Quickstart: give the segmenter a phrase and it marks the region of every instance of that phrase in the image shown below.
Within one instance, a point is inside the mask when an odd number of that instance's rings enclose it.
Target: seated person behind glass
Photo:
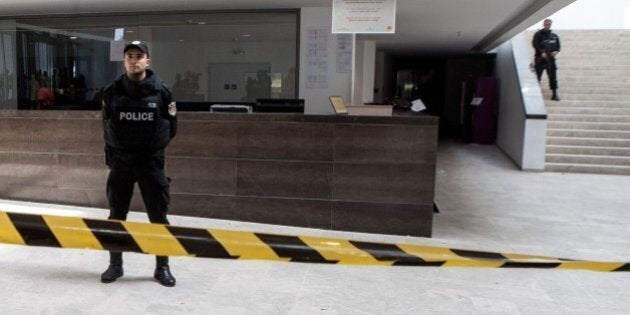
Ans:
[[[37,91],[37,95],[38,109],[49,108],[47,107],[52,107],[54,103],[54,97],[51,89],[45,85],[44,85]]]

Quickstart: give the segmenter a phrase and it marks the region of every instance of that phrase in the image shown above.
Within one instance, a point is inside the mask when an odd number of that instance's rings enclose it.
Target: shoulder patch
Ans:
[[[169,115],[175,117],[177,113],[176,103],[175,102],[171,102],[168,106],[168,111]]]

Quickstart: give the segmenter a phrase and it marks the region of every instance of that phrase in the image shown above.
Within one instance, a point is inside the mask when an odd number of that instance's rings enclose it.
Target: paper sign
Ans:
[[[336,114],[338,114],[343,115],[348,114],[347,109],[343,100],[341,96],[330,96],[329,99],[334,110]]]
[[[471,101],[470,105],[475,106],[479,106],[483,102],[483,98],[481,97],[474,97]]]
[[[423,103],[421,99],[417,99],[412,101],[412,105],[411,110],[415,112],[419,112],[426,109],[426,107],[424,103]]]
[[[396,0],[333,0],[332,17],[332,33],[395,33]]]
[[[111,40],[110,43],[110,61],[123,61],[123,52],[125,41],[123,40]]]

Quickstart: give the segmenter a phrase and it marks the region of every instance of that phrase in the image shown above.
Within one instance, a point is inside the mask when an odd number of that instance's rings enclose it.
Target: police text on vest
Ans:
[[[120,112],[119,119],[122,121],[153,121],[154,119],[154,113],[150,112]]]

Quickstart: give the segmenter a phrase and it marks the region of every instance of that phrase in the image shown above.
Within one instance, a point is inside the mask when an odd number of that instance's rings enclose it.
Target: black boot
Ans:
[[[551,100],[558,101],[560,100],[557,94],[557,90],[555,89],[552,90],[553,94],[552,95]]]
[[[171,273],[169,268],[168,261],[168,256],[156,256],[156,266],[154,274],[154,278],[162,285],[168,287],[174,287],[176,283],[176,280]]]
[[[110,263],[107,269],[101,276],[101,283],[110,283],[123,276],[122,257],[122,252],[110,252]]]

